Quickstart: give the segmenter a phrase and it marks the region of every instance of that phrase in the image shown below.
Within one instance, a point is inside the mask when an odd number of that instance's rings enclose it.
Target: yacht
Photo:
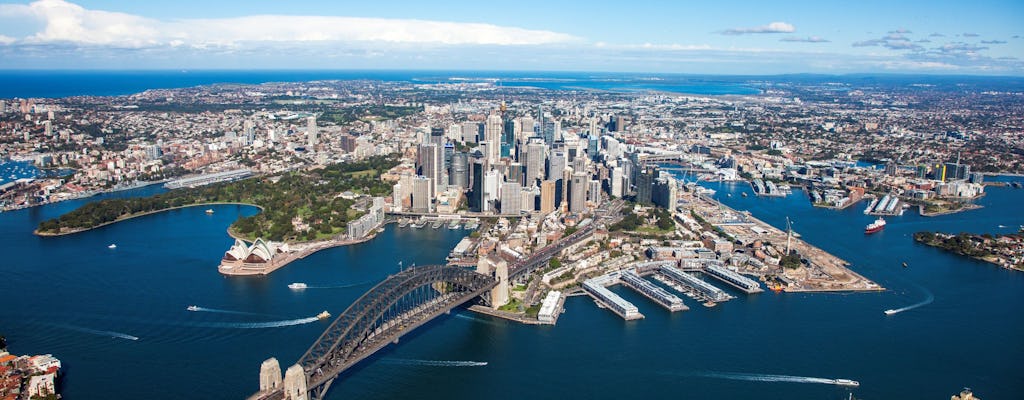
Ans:
[[[115,244],[111,244],[107,246],[109,250],[110,249],[116,249],[117,247],[117,245]]]
[[[212,209],[208,209],[204,211],[206,212],[204,213],[209,214],[214,214],[214,210]]]
[[[844,386],[857,387],[859,386],[859,382],[853,380],[847,379],[834,379],[834,384]]]
[[[893,309],[889,309],[884,311],[884,313],[887,315],[892,315],[898,312],[897,310]]]
[[[316,316],[317,318],[321,320],[329,318],[332,315],[327,311],[326,310]]]
[[[191,305],[187,307],[188,312],[189,311],[198,311],[199,309],[199,307],[195,305]]]
[[[289,289],[296,290],[300,290],[308,288],[307,284],[299,282],[295,282],[288,285]]]

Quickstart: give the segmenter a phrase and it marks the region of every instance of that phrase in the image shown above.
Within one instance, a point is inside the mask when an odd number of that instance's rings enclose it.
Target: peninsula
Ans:
[[[923,244],[939,248],[956,254],[973,258],[995,264],[1008,269],[1024,271],[1024,228],[1019,233],[1006,235],[978,234],[963,233],[951,234],[939,232],[922,231],[914,233],[914,240]]]

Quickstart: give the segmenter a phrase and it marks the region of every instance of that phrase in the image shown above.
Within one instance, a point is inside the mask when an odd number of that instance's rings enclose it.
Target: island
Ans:
[[[917,232],[913,235],[915,241],[961,255],[992,263],[1008,269],[1024,271],[1024,228],[1022,231],[1015,234],[1000,235],[963,233],[955,234],[925,231]]]

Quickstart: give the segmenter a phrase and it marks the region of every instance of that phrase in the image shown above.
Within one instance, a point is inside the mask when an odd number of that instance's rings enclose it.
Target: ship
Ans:
[[[329,318],[332,315],[327,311],[326,310],[316,316],[317,318],[321,320]]]
[[[859,382],[853,380],[847,379],[834,379],[833,383],[837,385],[854,387],[858,387],[859,386]]]
[[[892,309],[889,309],[884,311],[884,313],[887,315],[892,315],[897,313],[898,311],[899,310]]]
[[[115,244],[111,244],[107,246],[109,250],[110,249],[116,249],[117,247],[117,245]]]
[[[187,307],[188,312],[189,311],[198,311],[199,309],[199,307],[195,305],[191,305]]]
[[[741,193],[742,197],[748,197],[748,196],[747,192],[743,192]]]
[[[214,214],[214,210],[212,209],[208,209],[204,211],[206,212],[204,213],[209,214]]]
[[[288,285],[289,289],[295,290],[299,290],[306,289],[308,286],[304,283],[299,282],[295,282]]]
[[[885,228],[886,222],[883,218],[880,217],[872,223],[866,226],[865,230],[865,234],[870,234],[878,232]]]

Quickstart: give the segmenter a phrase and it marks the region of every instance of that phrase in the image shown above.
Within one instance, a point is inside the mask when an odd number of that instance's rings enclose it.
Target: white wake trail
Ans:
[[[211,308],[201,307],[195,307],[195,309],[191,309],[188,311],[201,312],[217,313],[238,315],[259,316],[269,316],[268,314],[264,314],[248,312],[228,310]]]
[[[213,328],[253,329],[272,328],[291,326],[306,324],[318,321],[321,318],[315,317],[287,320],[263,322],[253,322],[209,323],[202,323],[194,324],[194,326]]]
[[[795,376],[784,375],[764,374],[734,373],[724,372],[710,372],[697,374],[704,377],[725,379],[749,381],[760,382],[779,382],[802,383],[825,384],[837,384],[834,379],[813,377]]]
[[[459,361],[437,360],[402,359],[386,359],[385,361],[390,363],[402,365],[427,366],[436,367],[479,367],[488,365],[488,362],[472,361]]]
[[[69,325],[58,325],[59,327],[83,333],[91,334],[101,336],[124,339],[129,340],[135,341],[139,340],[139,337],[119,332],[99,330],[88,328]]]
[[[920,302],[909,305],[901,308],[886,310],[884,314],[891,315],[914,309],[930,304],[934,301],[934,297],[933,293],[928,290],[924,287],[918,286],[921,290],[925,292],[926,298]]]

